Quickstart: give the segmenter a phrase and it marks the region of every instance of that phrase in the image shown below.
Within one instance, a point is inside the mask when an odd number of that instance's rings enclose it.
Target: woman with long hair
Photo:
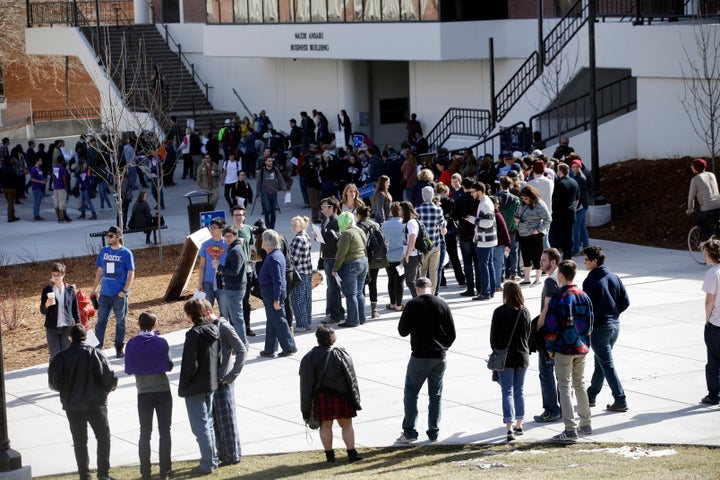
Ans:
[[[376,184],[375,190],[372,196],[372,215],[374,219],[378,224],[382,224],[390,215],[390,205],[392,202],[392,197],[389,191],[390,179],[387,175],[381,175]]]
[[[525,375],[529,364],[529,341],[531,330],[531,321],[530,314],[524,303],[524,299],[521,288],[517,283],[509,281],[503,285],[503,304],[494,311],[492,319],[490,335],[490,345],[493,350],[499,350],[508,349],[504,370],[497,372],[502,394],[502,402],[503,420],[507,428],[507,441],[514,440],[516,435],[523,435],[524,399],[523,391]],[[512,425],[514,419],[516,425]]]
[[[371,305],[371,318],[379,318],[377,307],[377,277],[380,268],[385,268],[389,265],[386,257],[381,259],[369,258],[368,262],[369,266],[368,282]],[[357,209],[356,214],[357,226],[364,231],[367,239],[375,230],[380,230],[380,225],[374,222],[370,218],[370,207],[366,206],[362,206]]]
[[[358,189],[355,184],[350,183],[345,186],[342,193],[341,200],[341,208],[342,212],[349,212],[354,214],[357,208],[365,204],[360,198]]]
[[[400,205],[402,212],[402,220],[404,225],[403,234],[403,243],[404,247],[402,263],[404,266],[405,282],[410,291],[411,296],[414,298],[418,295],[415,290],[415,281],[418,277],[420,265],[422,260],[422,255],[415,247],[420,227],[417,213],[411,203],[407,201],[402,201]]]
[[[326,462],[336,463],[335,453],[332,447],[333,439],[333,420],[337,421],[342,431],[342,438],[347,448],[348,462],[352,463],[365,458],[355,450],[355,434],[351,419],[357,415],[357,410],[361,410],[359,389],[352,359],[345,349],[332,346],[336,343],[336,334],[330,325],[320,325],[315,333],[318,345],[304,356],[300,365],[300,377],[301,411],[304,419],[308,421],[312,415],[314,419],[320,422],[320,437],[326,456]]]
[[[527,184],[520,192],[521,203],[516,211],[515,216],[518,226],[519,244],[524,266],[524,279],[519,285],[527,285],[531,284],[530,278],[531,268],[535,270],[535,281],[532,285],[539,285],[541,281],[540,259],[543,248],[543,238],[548,232],[551,220],[551,214],[536,188]]]

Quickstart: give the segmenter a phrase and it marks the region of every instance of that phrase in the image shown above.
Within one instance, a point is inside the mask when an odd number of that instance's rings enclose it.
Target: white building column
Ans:
[[[148,0],[134,0],[133,4],[134,6],[134,14],[135,24],[146,24],[150,23],[149,6]]]

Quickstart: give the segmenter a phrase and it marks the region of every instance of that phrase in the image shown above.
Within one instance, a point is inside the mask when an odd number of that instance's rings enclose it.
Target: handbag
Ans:
[[[316,382],[313,386],[310,414],[309,418],[305,420],[306,425],[311,429],[316,430],[320,428],[321,422],[314,418],[314,413],[315,397],[319,389],[319,385],[322,378],[327,368],[330,356],[332,352],[334,347],[331,347],[329,351],[327,352],[322,370],[321,370]]]
[[[287,286],[288,290],[292,290],[298,286],[302,283],[302,279],[297,269],[293,267],[291,270],[286,271],[286,276]]]
[[[505,369],[505,365],[510,343],[511,343],[512,339],[518,323],[520,314],[524,311],[520,309],[516,318],[511,334],[509,338],[508,343],[505,349],[493,349],[492,353],[488,356],[487,365],[488,369],[495,371],[502,371]]]

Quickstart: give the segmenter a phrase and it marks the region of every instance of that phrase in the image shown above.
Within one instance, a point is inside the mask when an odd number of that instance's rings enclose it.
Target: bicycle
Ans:
[[[705,265],[706,264],[703,251],[702,250],[702,244],[711,238],[720,239],[720,212],[717,212],[706,218],[705,223],[707,229],[714,232],[710,238],[696,225],[691,228],[688,234],[687,241],[689,252],[694,261],[701,265]]]
[[[702,244],[709,239],[705,233],[696,225],[689,230],[687,239],[688,249],[691,256],[694,261],[701,265],[705,265],[706,263],[702,249]]]

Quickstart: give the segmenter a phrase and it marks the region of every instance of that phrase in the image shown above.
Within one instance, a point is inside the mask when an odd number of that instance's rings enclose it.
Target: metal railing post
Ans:
[[[208,101],[209,103],[209,87],[208,83],[204,83],[205,93],[206,98]]]
[[[182,49],[181,44],[177,44],[178,50],[179,65],[182,69]]]
[[[194,64],[191,64],[191,67],[192,79],[194,83],[196,80],[195,69]]]
[[[113,6],[115,10],[115,14],[116,26],[119,26],[119,9],[120,9],[119,5],[115,4]]]

